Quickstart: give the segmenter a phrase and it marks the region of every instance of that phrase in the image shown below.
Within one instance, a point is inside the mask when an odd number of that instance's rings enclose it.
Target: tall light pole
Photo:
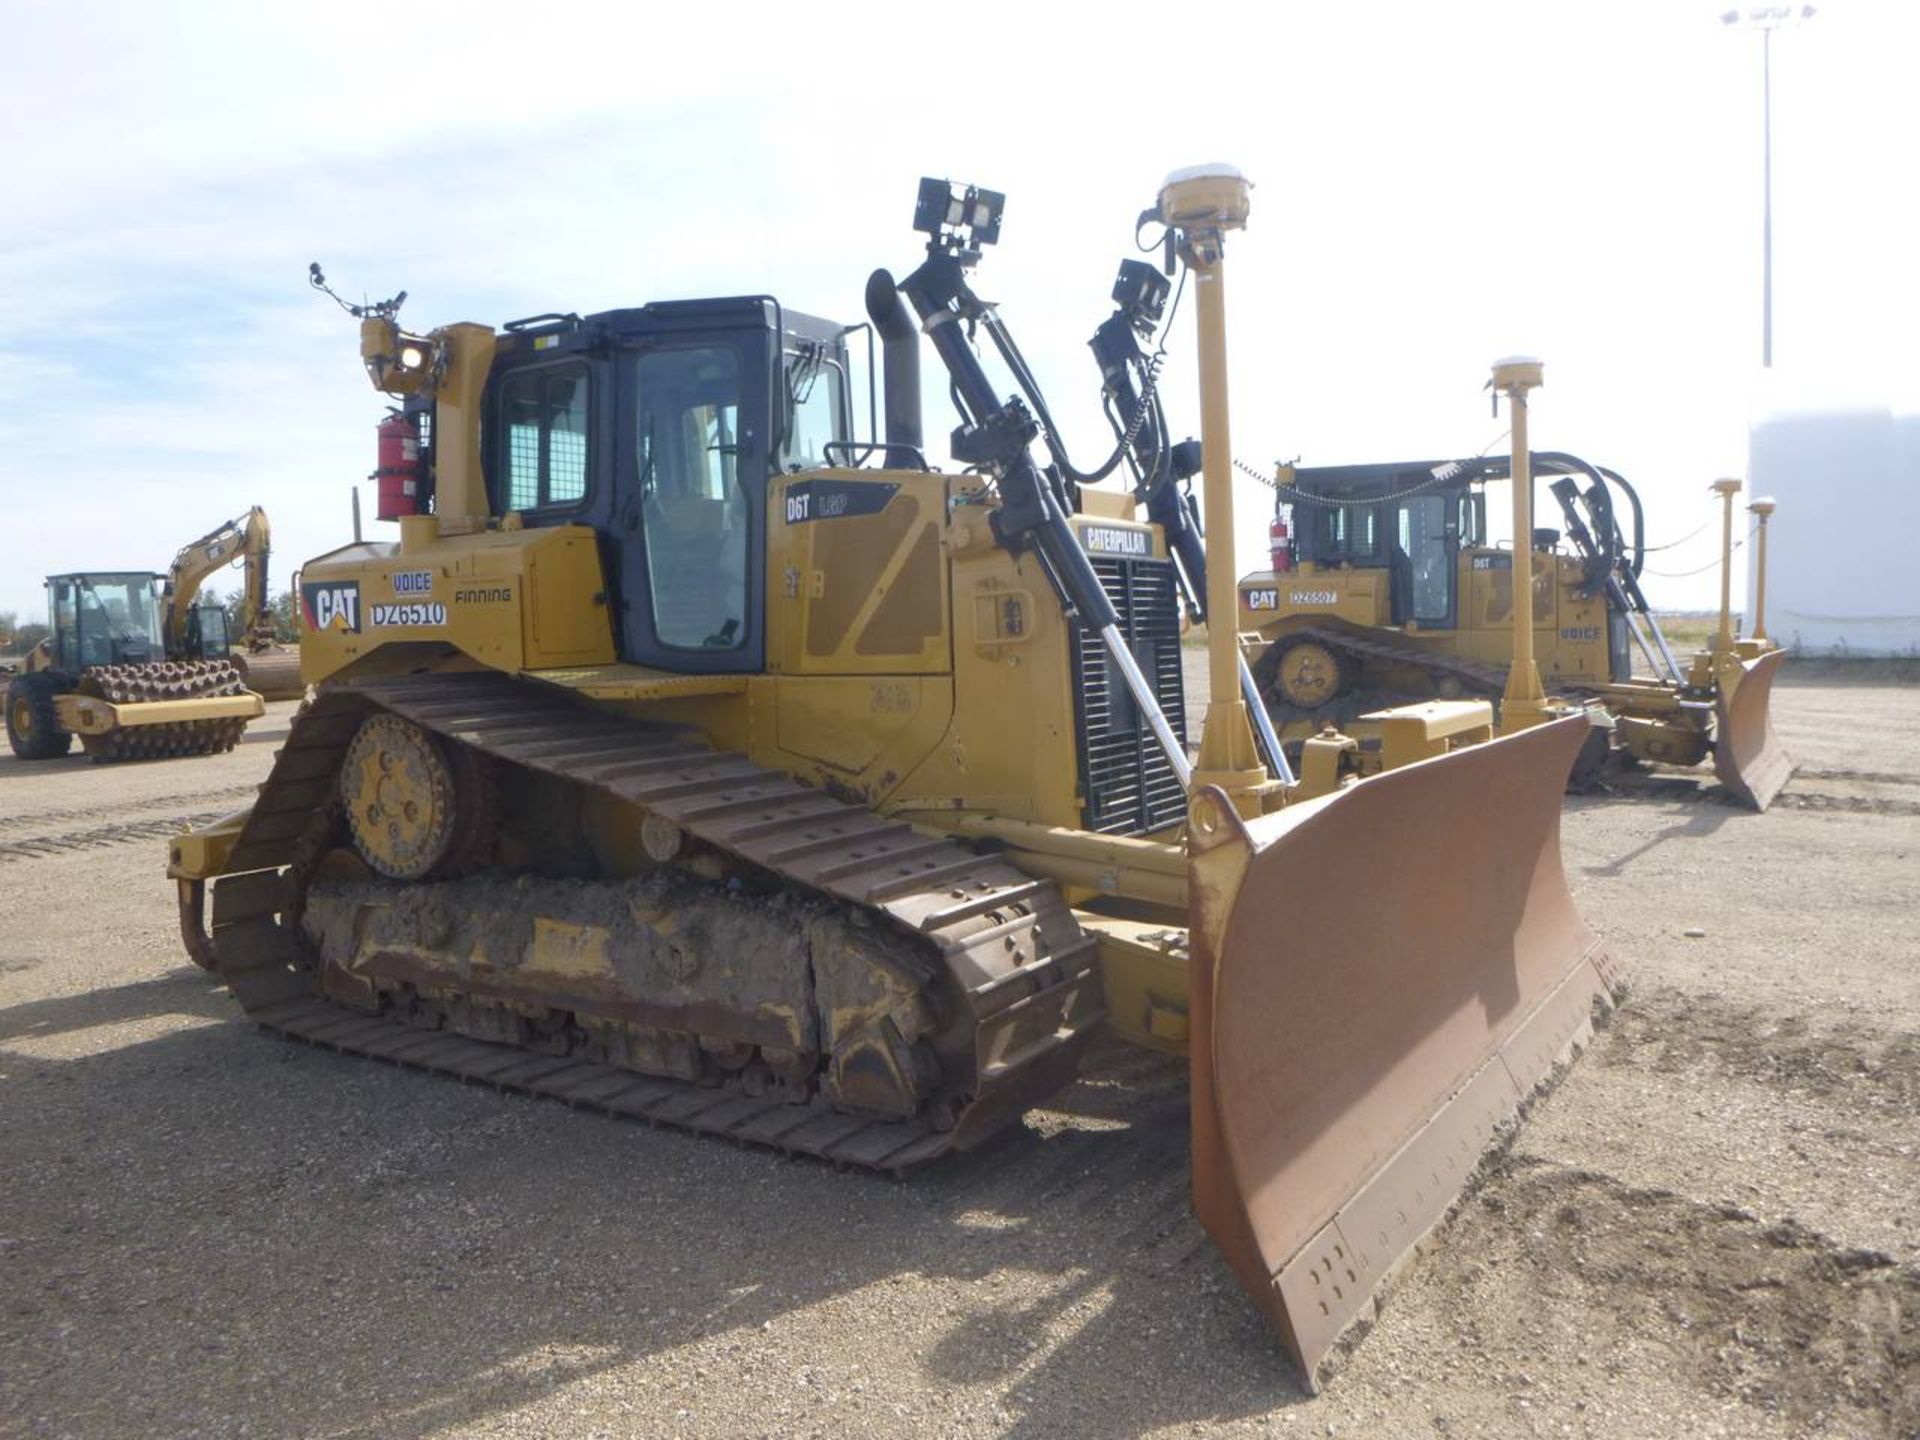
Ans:
[[[1722,12],[1722,24],[1738,28],[1759,30],[1762,36],[1763,94],[1763,368],[1770,368],[1772,361],[1772,227],[1771,204],[1771,94],[1770,61],[1771,35],[1775,29],[1811,18],[1815,12],[1813,4],[1752,4]]]

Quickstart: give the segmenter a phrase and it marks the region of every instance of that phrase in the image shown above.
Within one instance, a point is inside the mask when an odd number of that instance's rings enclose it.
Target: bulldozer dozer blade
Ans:
[[[1190,825],[1193,1178],[1195,1210],[1245,1287],[1279,1332],[1309,1389],[1348,1327],[1371,1319],[1381,1285],[1444,1214],[1536,1087],[1590,1038],[1594,1018],[1614,1002],[1618,968],[1575,910],[1562,867],[1558,829],[1565,779],[1589,727],[1577,716],[1385,773],[1327,797],[1243,821],[1217,788],[1196,793]]]
[[[1773,650],[1747,662],[1728,657],[1716,684],[1714,766],[1719,781],[1743,803],[1764,812],[1793,773],[1794,766],[1781,745],[1771,721],[1770,698],[1774,681],[1785,656],[1785,650]],[[1731,687],[1725,681],[1737,676]]]

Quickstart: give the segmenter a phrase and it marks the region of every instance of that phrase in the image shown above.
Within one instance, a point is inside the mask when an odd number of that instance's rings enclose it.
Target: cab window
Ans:
[[[1484,498],[1479,493],[1463,492],[1457,497],[1459,542],[1463,548],[1481,545],[1486,538],[1483,517]]]
[[[791,471],[821,467],[830,463],[826,445],[844,441],[845,376],[837,364],[814,353],[788,355],[785,378],[787,417],[779,458],[781,469]]]
[[[655,632],[661,644],[683,649],[734,650],[746,644],[750,508],[741,483],[740,377],[738,357],[732,348],[702,347],[648,352],[638,359],[634,394],[637,478]]]
[[[1331,504],[1317,508],[1315,556],[1320,563],[1368,563],[1377,557],[1376,518],[1374,507],[1349,504]]]
[[[585,367],[567,366],[522,372],[507,377],[500,385],[498,404],[501,431],[498,450],[502,509],[515,512],[576,503],[586,494],[588,414],[588,382]]]
[[[76,669],[81,667],[77,601],[78,588],[74,581],[66,578],[49,582],[51,597],[50,611],[54,634],[56,663],[63,668]]]
[[[1452,546],[1447,524],[1449,501],[1444,495],[1421,495],[1405,500],[1399,515],[1399,548],[1410,566],[1412,613],[1416,620],[1429,622],[1446,621],[1452,610]]]

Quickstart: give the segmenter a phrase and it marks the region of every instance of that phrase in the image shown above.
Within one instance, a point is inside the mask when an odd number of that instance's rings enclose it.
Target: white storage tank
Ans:
[[[1743,499],[1772,496],[1779,506],[1769,525],[1765,626],[1775,642],[1806,655],[1920,656],[1920,407],[1862,406],[1780,410],[1755,424],[1750,433],[1749,488]],[[1754,545],[1748,544],[1747,616],[1752,617]]]

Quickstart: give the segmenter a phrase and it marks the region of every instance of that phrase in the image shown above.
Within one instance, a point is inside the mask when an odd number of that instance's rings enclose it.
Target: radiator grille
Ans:
[[[1084,828],[1100,833],[1138,836],[1177,822],[1184,817],[1186,798],[1181,784],[1097,636],[1074,630],[1070,643]],[[1177,584],[1170,560],[1092,557],[1092,564],[1120,617],[1120,629],[1178,739],[1185,745],[1186,730]]]

